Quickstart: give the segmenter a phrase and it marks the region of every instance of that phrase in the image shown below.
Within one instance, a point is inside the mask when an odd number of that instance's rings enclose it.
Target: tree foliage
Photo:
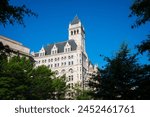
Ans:
[[[27,99],[29,94],[29,88],[30,84],[28,76],[28,72],[31,71],[32,67],[32,63],[31,65],[30,60],[25,58],[26,57],[20,58],[19,56],[15,56],[15,57],[10,58],[8,62],[7,62],[3,68],[3,70],[0,77],[0,98],[3,99]]]
[[[56,77],[54,73],[54,72],[51,71],[48,67],[44,66],[40,66],[36,68],[31,72],[30,78],[31,76],[31,83],[32,81],[31,90],[30,88],[31,94],[32,94],[31,99],[65,99],[66,84],[65,79],[64,77]]]
[[[137,46],[139,52],[142,54],[145,52],[149,53],[148,54],[149,59],[150,61],[150,35],[148,35],[148,39],[143,41],[142,43]]]
[[[25,26],[23,19],[25,15],[32,16],[36,16],[38,15],[31,10],[29,9],[24,5],[20,6],[15,6],[10,4],[9,1],[10,0],[0,0],[0,23],[5,27],[6,24],[11,24],[12,26],[15,22],[24,26]]]
[[[55,99],[60,100],[61,98],[61,100],[64,99],[65,99],[66,92],[69,90],[67,90],[68,88],[66,82],[66,76],[64,75],[65,76],[58,77],[54,79],[53,78],[52,85],[52,91],[53,89],[52,94],[52,99]]]
[[[132,12],[131,11],[130,17],[133,16],[137,16],[137,18],[134,25],[131,27],[133,28],[137,26],[139,26],[146,23],[146,22],[150,21],[150,1],[148,0],[135,0],[131,7],[130,8]]]
[[[91,94],[91,90],[86,89],[82,90],[84,89],[80,87],[79,84],[80,83],[76,83],[74,88],[73,89],[74,94],[73,99],[80,100],[88,100],[92,99],[92,96],[89,94]]]
[[[116,53],[115,57],[111,58],[106,57],[105,60],[108,62],[106,66],[103,70],[100,71],[101,75],[101,79],[99,81],[96,75],[95,80],[98,82],[96,83],[91,83],[91,85],[89,86],[93,87],[93,95],[95,98],[96,99],[129,99],[149,99],[150,97],[149,98],[150,92],[149,94],[150,86],[150,70],[148,65],[146,66],[142,66],[137,63],[137,57],[136,59],[137,54],[130,54],[130,52],[126,44],[122,44],[121,48],[118,53]]]
[[[39,99],[37,100],[44,99],[65,99],[65,95],[67,87],[66,85],[65,76],[60,77],[56,77],[54,73],[48,67],[44,66],[40,66],[36,68],[34,68],[33,63],[31,60],[24,57],[16,56],[10,57],[12,56],[8,56],[9,54],[9,47],[5,46],[2,45],[1,49],[0,50],[0,60],[0,68],[1,66],[0,73],[0,99],[34,99],[32,100]]]
[[[141,24],[145,24],[145,23],[150,21],[150,0],[135,0],[131,7],[130,6],[131,12],[130,17],[134,16],[138,17],[137,18],[134,25],[132,25],[132,29],[133,28],[143,25]],[[150,53],[150,37],[148,34],[148,39],[144,41],[140,44],[137,46],[140,53],[147,52],[148,52],[148,57]]]

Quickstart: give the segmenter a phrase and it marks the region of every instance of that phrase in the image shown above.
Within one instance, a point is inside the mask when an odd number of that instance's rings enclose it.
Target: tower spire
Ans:
[[[68,32],[69,40],[72,39],[75,41],[79,49],[83,50],[84,52],[85,50],[85,34],[84,29],[82,25],[80,20],[77,15],[76,15],[72,21],[69,25],[69,26]]]
[[[73,20],[72,19],[71,25],[77,24],[81,21],[80,20],[77,15],[76,15]]]

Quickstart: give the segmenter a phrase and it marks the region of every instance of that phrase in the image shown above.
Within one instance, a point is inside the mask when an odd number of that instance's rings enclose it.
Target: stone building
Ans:
[[[26,47],[21,43],[8,38],[0,35],[0,41],[4,46],[8,46],[12,51],[11,56],[18,54],[21,56],[30,57],[31,59],[30,50],[30,49]]]
[[[85,88],[85,83],[88,79],[90,76],[88,75],[97,69],[97,66],[92,65],[90,61],[86,52],[85,41],[85,30],[81,22],[77,16],[75,16],[73,20],[69,25],[68,32],[68,40],[64,41],[65,42],[60,42],[52,44],[49,44],[43,47],[39,50],[39,52],[32,53],[33,57],[36,62],[36,67],[38,66],[45,65],[49,67],[53,72],[54,70],[57,76],[61,76],[65,74],[67,78],[68,84],[70,88],[73,88],[76,83],[78,83],[81,87]],[[69,94],[69,96],[72,95],[74,94]]]

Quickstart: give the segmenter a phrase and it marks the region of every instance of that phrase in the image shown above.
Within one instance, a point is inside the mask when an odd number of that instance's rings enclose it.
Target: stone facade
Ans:
[[[15,54],[20,54],[22,56],[31,57],[30,54],[30,49],[24,46],[23,45],[22,43],[15,41],[6,37],[0,35],[0,43],[1,41],[3,45],[6,46],[6,45],[9,46],[10,49],[13,50],[14,54],[13,52],[12,55]]]
[[[46,45],[48,46],[43,47],[38,51],[40,52],[32,53],[33,57],[36,62],[36,67],[41,65],[45,65],[48,66],[53,72],[54,70],[57,75],[57,76],[61,76],[65,74],[67,78],[67,82],[71,89],[77,83],[82,87],[84,88],[85,86],[84,84],[88,79],[90,77],[89,74],[97,70],[97,66],[93,66],[89,60],[85,48],[85,31],[83,26],[81,23],[81,22],[77,16],[75,16],[75,17],[71,23],[69,24],[68,33],[68,40],[62,42],[51,44]]]

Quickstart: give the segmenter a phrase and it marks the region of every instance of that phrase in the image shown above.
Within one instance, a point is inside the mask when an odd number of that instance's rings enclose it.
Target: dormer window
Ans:
[[[67,52],[67,48],[66,47],[65,52]]]
[[[71,48],[68,48],[68,52],[71,51]]]
[[[71,51],[71,47],[68,42],[67,42],[64,48],[64,52],[70,52]]]
[[[45,48],[44,50],[43,46],[39,52],[39,57],[44,56],[45,56]]]
[[[56,46],[57,45],[54,45],[51,51],[52,56],[53,54],[57,54],[58,50]]]

